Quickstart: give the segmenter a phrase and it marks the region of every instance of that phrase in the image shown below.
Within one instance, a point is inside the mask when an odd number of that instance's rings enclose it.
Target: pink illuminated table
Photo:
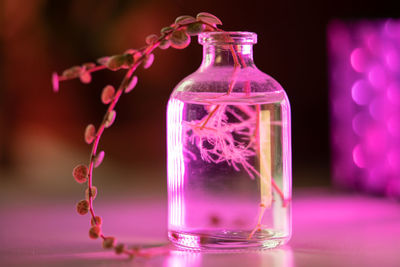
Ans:
[[[304,266],[400,266],[400,203],[385,199],[354,195],[334,193],[326,189],[310,190],[296,190],[293,203],[294,233],[292,240],[287,246],[271,250],[236,252],[196,252],[184,251],[171,247],[169,253],[149,259],[138,259],[131,261],[102,249],[100,243],[86,238],[89,218],[75,214],[73,200],[48,202],[31,200],[6,202],[2,200],[0,210],[1,221],[0,228],[0,266],[195,266],[281,266],[285,267]],[[104,232],[114,233],[117,238],[125,235],[127,243],[153,245],[166,243],[167,205],[165,197],[120,198],[97,200],[97,212],[103,216],[105,221]]]

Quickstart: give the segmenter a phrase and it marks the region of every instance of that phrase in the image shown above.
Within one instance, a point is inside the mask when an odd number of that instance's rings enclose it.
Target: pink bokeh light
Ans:
[[[354,70],[358,72],[363,72],[367,69],[368,65],[368,60],[366,51],[363,50],[365,49],[359,48],[355,48],[351,54],[350,58],[351,64]]]
[[[330,67],[330,90],[331,112],[332,146],[333,154],[332,161],[334,173],[334,182],[343,187],[357,189],[378,194],[385,194],[391,197],[400,198],[400,140],[400,19],[381,19],[379,20],[342,21],[333,21],[328,28],[328,47]]]
[[[365,105],[369,103],[371,98],[371,89],[369,85],[366,81],[362,80],[357,80],[353,85],[351,90],[353,101],[360,105]]]

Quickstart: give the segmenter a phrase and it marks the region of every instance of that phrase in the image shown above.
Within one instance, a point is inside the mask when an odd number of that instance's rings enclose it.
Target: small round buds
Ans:
[[[91,221],[91,226],[97,226],[95,225],[100,226],[102,223],[102,218],[99,216],[95,216],[95,218],[94,220],[92,216]]]
[[[77,165],[73,170],[73,176],[78,183],[83,183],[87,181],[88,173],[89,171],[86,165]]]
[[[146,44],[151,45],[157,42],[159,37],[155,34],[150,34],[152,35],[147,36],[145,40],[146,42]]]
[[[161,32],[162,35],[165,35],[169,33],[174,30],[174,28],[170,26],[165,26],[167,27],[163,27],[160,32]]]
[[[144,59],[143,63],[143,67],[144,69],[148,69],[153,64],[154,60],[154,54],[151,54],[147,55]]]
[[[134,60],[132,55],[130,54],[123,54],[121,55],[115,55],[110,57],[104,65],[109,69],[115,71],[121,68],[126,68],[130,66],[133,62]]]
[[[87,71],[85,71],[80,74],[80,79],[82,83],[87,84],[91,82],[91,74]]]
[[[136,52],[132,55],[133,59],[133,62],[137,63],[135,62],[137,62],[142,58],[143,54],[142,52],[138,51]]]
[[[125,245],[121,243],[120,243],[115,246],[115,250],[116,254],[121,254],[123,253],[125,249]]]
[[[111,85],[107,85],[103,90],[101,95],[101,99],[103,104],[108,104],[112,102],[114,98],[115,94],[115,88]]]
[[[175,24],[180,25],[190,24],[191,23],[196,22],[196,19],[194,17],[186,15],[182,16],[181,16],[177,18],[176,17]]]
[[[79,77],[82,72],[82,68],[79,66],[74,66],[70,68],[63,71],[62,76],[68,79],[71,79]]]
[[[85,192],[85,196],[88,201],[91,196],[92,200],[93,198],[94,200],[97,195],[97,188],[94,186],[92,186],[90,192],[91,192],[89,196],[89,188],[86,188]]]
[[[89,237],[92,239],[96,239],[100,236],[101,232],[101,228],[98,226],[94,226],[90,228],[89,233]]]
[[[199,22],[200,21],[213,25],[213,26],[218,25],[222,25],[222,24],[221,20],[214,15],[211,14],[206,12],[202,12],[198,14],[197,14],[196,18]]]
[[[97,58],[97,63],[101,65],[106,65],[110,58],[111,57],[102,57],[98,59]]]
[[[131,54],[132,55],[138,52],[136,49],[128,49],[123,53],[126,54]]]
[[[77,212],[81,215],[84,215],[88,213],[89,209],[89,201],[85,199],[86,200],[83,200],[79,201],[76,207],[77,208]]]
[[[114,247],[116,241],[114,237],[105,237],[103,241],[103,248],[108,249],[110,249]]]
[[[111,126],[115,120],[116,116],[116,112],[113,110],[111,111],[108,113],[107,112],[107,116],[105,122],[105,127],[107,128]]]
[[[88,62],[83,64],[82,63],[82,68],[83,66],[86,70],[90,70],[96,67],[96,64],[92,62]]]
[[[190,43],[190,38],[186,31],[182,29],[178,30],[176,30],[171,34],[170,41],[172,47],[178,49],[183,49],[187,47]]]
[[[103,161],[105,154],[105,152],[104,151],[100,151],[94,158],[94,167],[96,168],[101,165],[102,161]]]
[[[161,41],[159,45],[159,48],[164,50],[169,48],[170,46],[170,41],[166,39],[165,39]]]
[[[206,26],[201,22],[195,22],[197,23],[193,23],[187,26],[186,32],[191,36],[193,36],[197,35],[201,33],[205,30]]]
[[[94,125],[93,124],[89,124],[86,128],[85,130],[84,137],[85,141],[87,144],[91,144],[95,138],[96,136],[96,130]]]
[[[127,85],[126,86],[124,91],[125,93],[129,93],[131,91],[135,88],[138,82],[138,77],[136,76],[134,76],[130,78]]]

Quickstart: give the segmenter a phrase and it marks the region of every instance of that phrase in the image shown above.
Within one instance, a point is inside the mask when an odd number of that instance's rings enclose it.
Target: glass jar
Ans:
[[[253,61],[252,45],[256,43],[257,34],[249,32],[208,32],[199,35],[199,43],[203,45],[203,60],[199,69],[181,81],[172,92],[167,108],[168,180],[168,193],[169,213],[168,236],[173,243],[181,247],[196,249],[251,248],[271,248],[287,242],[291,235],[291,150],[290,105],[285,91],[274,79],[257,69]]]

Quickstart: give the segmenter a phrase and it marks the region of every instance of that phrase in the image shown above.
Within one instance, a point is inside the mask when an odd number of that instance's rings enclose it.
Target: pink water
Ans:
[[[288,240],[291,230],[290,220],[291,174],[290,113],[285,93],[262,93],[249,95],[234,93],[228,95],[213,93],[199,93],[177,92],[171,98],[168,105],[168,182],[169,204],[169,237],[172,242],[180,246],[194,248],[227,248],[274,247]]]

